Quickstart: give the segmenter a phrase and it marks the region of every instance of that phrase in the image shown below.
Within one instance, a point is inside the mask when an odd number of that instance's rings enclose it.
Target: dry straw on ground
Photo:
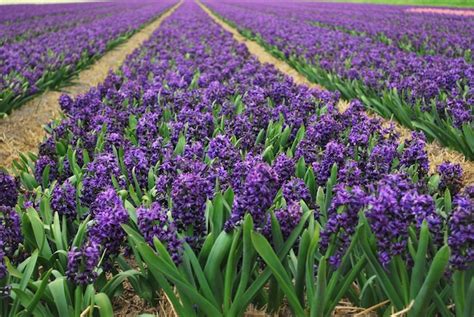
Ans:
[[[0,167],[10,168],[12,161],[17,159],[19,153],[31,152],[36,153],[38,148],[38,144],[43,140],[46,134],[43,127],[54,119],[60,117],[60,110],[58,104],[58,99],[62,92],[54,91],[47,91],[26,103],[21,107],[14,111],[6,119],[0,119]],[[64,89],[63,92],[74,95],[85,93],[92,87],[96,86],[104,80],[110,70],[117,70],[122,64],[127,56],[137,48],[161,25],[162,21],[170,15],[183,3],[181,1],[159,17],[150,23],[131,37],[124,43],[112,50],[108,52],[87,69],[79,73],[77,77],[73,79],[74,84]]]

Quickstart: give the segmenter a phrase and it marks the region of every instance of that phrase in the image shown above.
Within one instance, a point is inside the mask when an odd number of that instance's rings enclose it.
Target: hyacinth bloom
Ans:
[[[458,270],[465,270],[471,268],[474,263],[474,198],[467,193],[463,195],[460,194],[454,198],[454,208],[449,218],[448,224],[449,228],[448,235],[448,244],[452,251],[450,262],[453,267]]]
[[[175,263],[179,264],[181,257],[181,242],[178,238],[177,233],[177,229],[173,222],[169,220],[166,209],[163,209],[156,201],[148,208],[142,207],[137,210],[137,220],[138,226],[146,241],[152,246],[155,238],[166,244],[172,258]]]
[[[100,247],[96,242],[91,242],[86,244],[80,248],[73,247],[68,253],[68,264],[66,274],[69,280],[73,281],[75,284],[85,286],[94,282],[97,277],[97,267],[99,263],[100,257]]]
[[[260,163],[251,169],[245,180],[243,192],[236,197],[231,217],[226,225],[227,228],[237,225],[248,211],[252,216],[257,227],[263,226],[267,211],[271,206],[278,189],[278,177],[274,170],[271,167],[264,163]]]
[[[456,195],[459,191],[462,185],[462,181],[463,171],[459,164],[455,164],[448,162],[444,162],[437,167],[437,170],[440,176],[440,182],[439,186],[440,190],[444,190],[449,189],[452,195]]]
[[[18,185],[19,185],[15,179],[4,171],[0,170],[0,205],[6,206],[13,207],[15,206],[18,198]]]
[[[20,218],[16,211],[11,206],[0,205],[0,281],[6,277],[8,273],[5,263],[5,257],[8,257],[10,261],[14,263],[13,257],[20,244],[23,240],[21,229]],[[4,286],[0,286],[0,296],[4,295],[8,296],[10,289],[9,285]]]
[[[69,218],[74,218],[77,213],[76,192],[76,188],[67,180],[62,184],[58,185],[53,189],[51,201],[51,208],[60,215],[63,215]]]
[[[332,253],[329,258],[329,263],[335,267],[339,266],[341,259],[349,245],[351,241],[351,237],[354,233],[358,222],[358,212],[363,209],[366,203],[366,194],[361,187],[355,187],[349,190],[341,186],[339,186],[333,199],[329,210],[327,223],[321,233],[321,248],[323,252],[327,251],[330,244],[336,244],[336,249],[333,255]]]

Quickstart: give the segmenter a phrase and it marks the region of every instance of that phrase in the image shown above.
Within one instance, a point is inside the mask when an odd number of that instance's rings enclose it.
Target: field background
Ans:
[[[431,6],[435,6],[458,7],[474,7],[474,0],[329,0],[328,2],[340,2],[363,3],[383,4],[402,5],[410,5]]]
[[[461,7],[474,7],[474,0],[318,0],[314,2],[320,1],[329,2],[338,2],[361,3],[385,4],[400,5],[409,5],[432,6]],[[5,4],[17,4],[34,3],[38,4],[47,3],[56,3],[79,2],[87,2],[91,1],[98,2],[104,0],[0,0],[0,5]]]

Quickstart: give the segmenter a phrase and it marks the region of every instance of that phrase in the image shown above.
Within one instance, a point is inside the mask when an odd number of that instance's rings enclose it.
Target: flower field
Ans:
[[[139,28],[166,8],[171,3],[165,1],[154,3],[142,3],[138,2],[112,4],[92,3],[94,4],[54,5],[51,13],[46,6],[44,14],[39,16],[30,6],[22,6],[13,15],[2,13],[0,28],[0,99],[0,114],[9,112],[23,103],[30,97],[39,92],[62,85],[74,74],[88,66],[95,59],[102,54],[125,40]]]
[[[304,4],[276,5],[268,8],[265,3],[232,4],[209,2],[210,6],[217,13],[239,28],[248,37],[256,40],[276,55],[304,73],[312,80],[332,90],[339,90],[346,99],[359,98],[372,110],[387,118],[393,117],[406,127],[423,131],[430,140],[435,139],[444,145],[463,153],[472,160],[474,156],[473,105],[474,68],[472,59],[473,43],[472,18],[455,16],[443,19],[436,15],[417,14],[413,17],[406,18],[406,8],[391,7],[381,10],[377,7],[355,5],[349,6],[346,15],[338,13],[334,18],[334,11],[339,9],[337,4],[323,6],[323,11],[318,4]],[[374,18],[373,11],[377,11]]]
[[[473,109],[472,18],[405,13],[405,7],[302,3],[187,1],[156,2],[141,1],[40,6],[34,15],[26,6],[0,21],[2,88],[1,100],[7,108],[42,89],[37,80],[69,68],[68,77],[107,51],[114,42],[178,5],[152,35],[100,84],[79,95],[62,94],[58,102],[62,115],[46,126],[47,136],[35,153],[24,153],[0,174],[0,316],[254,316],[256,310],[260,316],[474,316],[474,184],[470,167],[474,152]],[[239,32],[291,66],[316,86],[308,87],[250,52],[249,43],[238,37]],[[431,141],[461,151],[463,159],[436,164],[433,159]],[[39,58],[36,64],[22,62],[15,45]],[[399,123],[412,132],[401,136]],[[130,311],[131,297],[141,304]],[[85,64],[74,58],[87,53]],[[54,85],[65,85],[63,76]],[[235,33],[224,30],[231,24]]]

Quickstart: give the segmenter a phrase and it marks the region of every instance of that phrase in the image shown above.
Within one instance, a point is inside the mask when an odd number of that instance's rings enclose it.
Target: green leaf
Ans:
[[[234,280],[237,269],[237,262],[239,258],[237,253],[237,249],[240,243],[240,239],[241,233],[239,228],[233,232],[233,239],[225,271],[224,284],[224,291],[223,306],[224,316],[230,308],[231,304],[232,296],[232,292],[234,285]]]
[[[370,236],[369,235],[369,230],[367,227],[366,223],[364,223],[362,231],[363,235],[360,240],[362,243],[362,248],[367,258],[370,265],[375,272],[377,276],[380,281],[380,285],[393,304],[397,310],[401,310],[404,308],[404,304],[401,298],[396,289],[390,280],[385,270],[378,261],[369,243]]]
[[[70,316],[69,305],[65,290],[66,286],[66,278],[58,278],[47,285],[50,291],[54,300],[57,310],[59,316]]]
[[[206,264],[204,268],[204,272],[216,296],[222,296],[224,291],[222,283],[223,280],[221,274],[221,266],[222,262],[229,252],[232,241],[233,236],[223,231],[217,238],[213,246],[207,259]]]
[[[305,162],[304,157],[301,157],[298,161],[296,167],[296,176],[299,178],[304,179],[304,177],[306,173],[306,166]]]
[[[191,265],[199,283],[199,285],[204,295],[208,300],[212,301],[214,305],[219,306],[206,277],[196,256],[193,251],[187,243],[184,247],[185,253],[186,258],[190,261]]]
[[[94,304],[98,307],[100,316],[103,317],[113,317],[114,315],[112,306],[111,302],[109,298],[106,294],[102,293],[99,293],[95,295],[94,300]]]
[[[317,275],[316,288],[315,294],[311,300],[311,317],[323,317],[325,308],[326,298],[327,274],[327,257],[322,257],[319,263],[318,271]]]
[[[294,288],[292,284],[291,280],[280,261],[280,260],[274,252],[272,247],[265,238],[260,234],[255,232],[251,232],[251,237],[254,247],[268,266],[285,294],[286,294],[289,304],[294,312],[296,316],[304,316],[304,310],[299,301]]]
[[[183,276],[177,269],[170,266],[163,258],[156,255],[146,243],[139,243],[137,247],[141,254],[150,271],[157,277],[160,275],[155,273],[158,272],[164,275],[174,283],[181,294],[187,296],[193,302],[197,304],[200,309],[210,316],[222,316],[221,312],[207,299],[201,295],[199,293]]]
[[[305,265],[308,252],[311,240],[309,232],[305,230],[301,238],[298,251],[297,264],[295,279],[295,287],[296,293],[301,305],[304,305],[304,284],[306,271],[305,269]]]
[[[23,275],[21,279],[19,287],[21,290],[25,290],[27,286],[27,285],[30,281],[32,275],[36,268],[37,260],[38,260],[39,252],[38,250],[35,250],[32,254],[27,260],[27,265],[23,273]]]
[[[450,253],[449,246],[445,245],[437,252],[434,258],[429,270],[426,278],[422,286],[415,299],[414,305],[408,314],[409,317],[414,316],[422,316],[430,300],[433,295],[433,291],[436,287],[445,272],[446,267],[449,261]]]
[[[179,155],[181,155],[184,151],[185,146],[186,144],[186,140],[184,135],[182,134],[180,134],[177,144],[174,151],[174,154]]]
[[[123,281],[124,281],[129,278],[140,274],[141,273],[135,270],[126,270],[128,271],[123,271],[116,274],[102,287],[101,292],[107,296],[109,297],[113,297],[118,287],[122,285]]]
[[[44,295],[44,292],[47,286],[49,277],[50,276],[53,269],[54,268],[50,268],[44,275],[41,281],[40,285],[36,291],[31,301],[27,307],[26,306],[26,311],[32,313],[34,312],[40,300]]]
[[[253,221],[251,216],[248,214],[244,217],[244,221],[242,226],[243,230],[243,244],[242,265],[240,279],[236,293],[235,298],[236,299],[240,298],[244,292],[249,280],[251,273],[251,269],[254,257],[255,257],[255,251],[252,246],[251,235],[253,228]]]
[[[410,284],[410,299],[415,299],[418,292],[422,286],[425,275],[424,273],[426,269],[426,260],[427,252],[429,241],[429,231],[428,226],[425,219],[421,227],[420,231],[420,235],[418,247],[414,261],[414,266],[412,272]]]

